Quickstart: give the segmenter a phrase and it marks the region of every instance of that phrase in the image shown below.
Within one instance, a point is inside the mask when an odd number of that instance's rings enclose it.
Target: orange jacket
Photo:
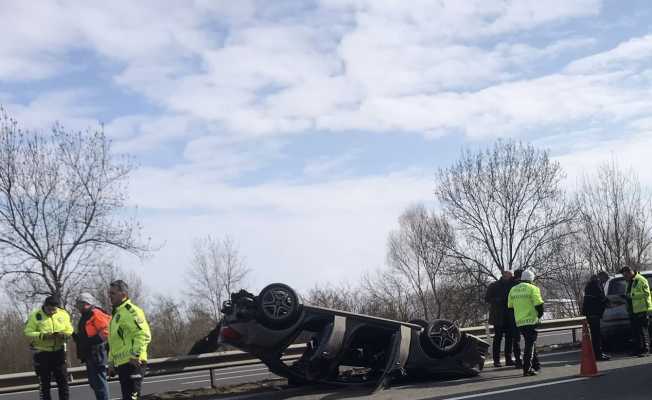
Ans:
[[[111,316],[100,309],[93,307],[91,310],[91,315],[85,323],[83,328],[87,337],[90,338],[100,335],[99,336],[102,341],[106,341],[108,337],[109,325],[111,320]]]

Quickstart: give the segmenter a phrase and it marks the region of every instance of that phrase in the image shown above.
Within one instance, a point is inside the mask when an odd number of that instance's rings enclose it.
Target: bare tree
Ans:
[[[621,170],[614,161],[600,165],[594,177],[586,176],[577,197],[578,204],[581,211],[582,230],[584,235],[585,256],[593,270],[602,270],[616,272],[626,265],[636,265],[650,263],[650,246],[652,242],[652,224],[650,213],[650,197],[642,188],[637,175],[632,171],[626,172]]]
[[[559,242],[567,232],[556,228],[574,219],[574,209],[567,207],[560,181],[565,177],[559,163],[550,160],[546,151],[537,150],[533,146],[511,141],[498,140],[491,149],[476,152],[464,151],[460,159],[452,167],[439,170],[436,194],[460,237],[455,246],[449,249],[450,255],[455,257],[465,272],[479,283],[498,278],[500,271],[522,268],[536,268],[541,275],[553,274],[549,262]]]
[[[0,279],[6,278],[13,287],[14,294],[28,298],[50,294],[59,295],[65,302],[72,293],[96,267],[106,248],[118,248],[140,256],[147,248],[138,242],[139,225],[133,220],[123,218],[126,195],[126,181],[133,167],[126,158],[116,158],[111,153],[111,143],[106,137],[102,128],[92,131],[71,133],[58,124],[48,133],[20,130],[16,121],[10,118],[4,110],[0,108],[0,253],[1,257]]]
[[[205,308],[215,321],[219,320],[222,303],[238,287],[243,285],[250,271],[246,266],[233,240],[227,237],[221,240],[217,240],[210,236],[195,241],[193,260],[187,276],[187,295]]]
[[[399,229],[390,233],[388,244],[388,263],[391,269],[400,274],[406,279],[416,297],[421,305],[423,318],[428,319],[432,317],[440,318],[443,299],[440,295],[440,288],[449,259],[447,249],[454,248],[455,238],[451,227],[445,218],[437,216],[434,212],[428,212],[423,205],[417,205],[406,210],[399,218]]]
[[[581,231],[576,222],[562,226],[560,229],[564,229],[569,233],[563,239],[558,242],[558,247],[550,261],[556,271],[556,274],[548,274],[545,278],[540,280],[547,303],[556,303],[549,311],[553,313],[553,318],[563,318],[576,316],[580,315],[580,307],[582,303],[584,287],[590,277],[592,271],[589,264],[584,255]]]
[[[159,294],[154,299],[148,319],[152,333],[152,337],[155,338],[150,345],[149,352],[154,357],[168,356],[172,355],[185,353],[187,346],[187,325],[184,317],[183,304],[175,300],[173,297]]]
[[[122,268],[110,262],[102,262],[99,266],[96,272],[80,287],[80,291],[89,291],[100,303],[107,311],[112,307],[108,295],[109,284],[114,281],[119,279],[125,281],[129,287],[129,296],[132,301],[140,307],[147,310],[149,305],[148,302],[147,289],[139,275],[131,271],[126,271]]]
[[[338,285],[332,285],[316,286],[309,290],[306,300],[307,303],[317,306],[358,313],[364,313],[366,304],[368,306],[368,300],[365,291],[357,287],[352,287],[346,283],[341,283]]]
[[[396,274],[389,270],[379,270],[374,273],[363,276],[361,287],[367,294],[367,301],[362,313],[388,318],[405,321],[418,317],[418,309],[414,307],[415,299],[410,290],[410,285],[406,282],[405,278]]]

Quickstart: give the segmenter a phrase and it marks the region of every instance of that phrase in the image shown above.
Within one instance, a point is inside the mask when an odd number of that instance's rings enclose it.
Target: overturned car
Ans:
[[[293,384],[301,384],[318,382],[349,385],[362,384],[374,384],[376,388],[386,387],[394,380],[407,378],[448,377],[463,377],[476,375],[482,370],[488,347],[487,343],[471,335],[463,333],[452,321],[444,320],[402,322],[302,304],[295,291],[285,284],[276,283],[267,286],[256,296],[243,290],[233,294],[223,305],[219,336],[220,343],[233,346],[260,358],[274,374],[285,377]],[[296,343],[306,343],[299,347],[302,354],[290,363],[284,355],[293,344],[296,349]]]

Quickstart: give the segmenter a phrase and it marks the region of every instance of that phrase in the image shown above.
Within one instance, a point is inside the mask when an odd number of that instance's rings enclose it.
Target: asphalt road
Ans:
[[[413,400],[524,400],[613,400],[617,399],[640,400],[652,398],[649,382],[650,371],[652,371],[652,357],[642,358],[635,358],[627,356],[616,356],[611,361],[599,363],[599,369],[602,375],[597,377],[579,377],[579,367],[580,351],[574,350],[541,355],[542,369],[541,375],[534,377],[523,377],[521,371],[509,367],[495,368],[487,367],[478,377],[447,381],[413,383],[392,387],[372,395],[367,391],[335,390],[326,387],[310,389],[294,389],[278,393],[268,393],[252,396],[246,396],[247,400],[345,400],[367,399],[382,400],[408,399]],[[242,397],[221,397],[220,400],[234,399],[242,399]]]
[[[208,371],[199,371],[166,376],[146,377],[143,386],[143,394],[154,393],[159,393],[167,391],[206,387],[210,387],[210,377]],[[222,370],[215,370],[214,377],[218,384],[234,384],[257,381],[274,377],[263,364],[257,364],[244,367],[235,367]],[[94,399],[94,395],[88,385],[70,386],[70,400],[85,400]],[[38,398],[38,391],[26,391],[26,392],[7,394],[0,394],[0,400],[33,400]],[[120,390],[118,381],[110,381],[110,399],[120,399]],[[53,398],[57,398],[55,394],[57,389],[52,389]]]
[[[143,387],[143,394],[154,393],[161,393],[167,391],[206,387],[210,386],[210,377],[208,371],[199,371],[168,376],[146,377]],[[275,375],[271,374],[264,365],[259,364],[243,367],[236,367],[215,371],[215,379],[218,384],[223,386],[249,382],[254,382],[275,377]],[[572,341],[572,333],[565,331],[558,332],[547,332],[540,335],[538,341],[539,345],[550,345],[560,343],[568,343]],[[83,400],[92,399],[93,395],[88,385],[71,386],[71,400]],[[29,391],[15,394],[0,394],[0,400],[10,399],[15,400],[25,400],[37,398],[37,391]],[[118,382],[112,381],[110,385],[111,399],[118,399],[120,391]],[[489,356],[488,365],[492,362]]]

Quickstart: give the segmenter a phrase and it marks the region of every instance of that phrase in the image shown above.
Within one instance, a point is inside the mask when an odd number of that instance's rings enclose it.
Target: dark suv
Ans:
[[[601,321],[601,334],[605,344],[613,344],[618,342],[622,342],[622,338],[629,338],[631,333],[630,323],[626,305],[625,293],[626,295],[627,282],[621,274],[618,274],[606,281],[604,289],[610,303],[605,311]],[[644,276],[652,287],[652,271],[643,271],[639,273]]]
[[[267,286],[256,296],[243,290],[232,294],[230,300],[224,303],[219,340],[258,357],[276,374],[287,378],[290,382],[298,384],[316,382],[343,384],[375,384],[377,388],[384,387],[394,379],[406,377],[463,377],[477,375],[483,367],[488,344],[476,337],[462,332],[453,322],[441,319],[428,322],[419,320],[404,322],[302,304],[294,290],[287,285],[276,283]],[[284,354],[290,346],[297,343],[305,343],[304,352],[291,363],[284,362]]]

